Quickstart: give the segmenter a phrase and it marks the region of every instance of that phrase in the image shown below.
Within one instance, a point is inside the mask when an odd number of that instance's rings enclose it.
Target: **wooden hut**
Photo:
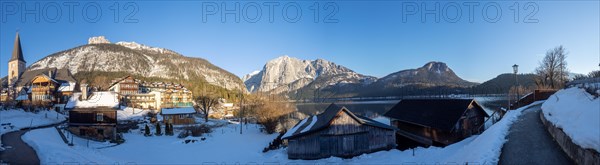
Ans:
[[[395,128],[362,116],[355,115],[346,108],[331,104],[323,113],[309,117],[301,121],[286,133],[282,138],[288,142],[288,146],[287,150],[289,159],[316,159],[325,158],[333,156],[346,158],[382,150],[388,150],[395,147]]]
[[[392,126],[398,128],[396,139],[399,150],[400,149],[412,148],[418,146],[445,146],[454,143],[472,135],[481,133],[484,129],[484,124],[485,118],[489,116],[475,100],[471,99],[405,99],[398,103],[383,116],[389,117]]]
[[[97,107],[95,108],[76,108],[69,111],[69,129],[73,134],[97,140],[115,140],[116,138],[117,114],[116,109],[109,107]]]
[[[166,123],[164,124],[169,123],[177,125],[184,124],[194,124],[196,119],[192,116],[197,113],[193,107],[180,107],[178,108],[163,108],[160,113],[163,117],[163,122]]]

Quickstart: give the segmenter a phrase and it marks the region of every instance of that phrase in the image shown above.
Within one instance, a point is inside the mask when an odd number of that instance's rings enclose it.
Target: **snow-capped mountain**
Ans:
[[[316,89],[331,86],[350,84],[356,84],[367,85],[376,80],[376,78],[359,74],[345,67],[322,59],[312,60],[302,60],[287,56],[281,56],[266,63],[261,71],[257,72],[254,72],[243,77],[244,82],[250,92],[262,92],[281,93],[292,92],[305,87],[309,87]]]
[[[396,72],[379,79],[378,81],[373,84],[374,85],[386,88],[387,87],[402,87],[408,85],[435,86],[451,86],[466,87],[470,86],[477,85],[477,83],[470,82],[462,79],[455,74],[445,63],[441,62],[430,62],[419,68],[415,69],[409,69]]]
[[[133,75],[149,77],[158,77],[168,79],[204,80],[210,84],[222,87],[231,90],[241,90],[245,91],[245,87],[242,81],[235,75],[212,64],[205,59],[192,57],[187,57],[168,49],[152,47],[132,42],[119,42],[113,44],[104,42],[100,43],[95,42],[52,54],[32,64],[28,69],[30,70],[54,67],[59,68],[67,68],[74,74],[81,72],[92,72],[96,71],[109,72],[125,72]]]

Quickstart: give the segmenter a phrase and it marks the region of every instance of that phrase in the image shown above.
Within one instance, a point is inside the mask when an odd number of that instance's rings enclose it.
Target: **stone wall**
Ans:
[[[564,133],[564,131],[545,119],[544,114],[540,112],[540,117],[543,123],[548,131],[563,150],[568,156],[578,164],[587,165],[600,165],[600,153],[592,149],[585,149],[574,143],[570,137]]]

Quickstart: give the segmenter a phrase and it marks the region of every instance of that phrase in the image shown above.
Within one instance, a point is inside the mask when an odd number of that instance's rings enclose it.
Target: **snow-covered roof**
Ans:
[[[188,114],[197,113],[193,107],[180,107],[178,108],[164,108],[161,110],[161,114],[166,115],[186,114]]]
[[[28,100],[28,95],[26,94],[22,95],[18,95],[16,99],[14,100],[20,101],[24,100]]]
[[[118,98],[116,93],[112,92],[93,92],[89,98],[90,99],[84,100],[79,100],[81,93],[74,93],[72,97],[70,98],[65,107],[66,108],[85,108],[106,107],[117,107],[119,103]]]
[[[58,87],[58,91],[61,92],[73,92],[75,88],[76,83],[74,82],[67,82],[63,83],[60,83],[62,84]]]
[[[282,139],[287,139],[305,135],[320,130],[320,129],[328,127],[335,118],[339,112],[343,111],[359,123],[362,124],[369,125],[375,127],[392,130],[396,130],[396,128],[390,126],[365,117],[356,115],[351,112],[345,107],[341,107],[335,104],[331,104],[323,113],[306,118],[293,127],[282,136]]]

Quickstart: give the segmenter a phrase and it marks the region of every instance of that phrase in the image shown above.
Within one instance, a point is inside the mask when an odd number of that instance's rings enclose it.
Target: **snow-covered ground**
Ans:
[[[9,132],[18,130],[24,128],[41,126],[53,124],[61,122],[65,120],[65,116],[54,111],[41,111],[37,113],[30,112],[26,112],[20,109],[13,109],[9,110],[0,110],[0,123],[4,124],[0,130],[0,135]],[[7,124],[10,123],[10,125]]]
[[[23,128],[27,128],[41,126],[49,125],[62,122],[66,119],[64,115],[60,114],[55,111],[41,111],[37,113],[30,112],[26,112],[21,109],[13,109],[9,110],[0,110],[0,122],[2,125],[0,129],[0,136],[6,133],[19,130]],[[0,142],[0,150],[4,149]]]
[[[561,90],[557,92],[553,95],[544,103],[542,107],[545,118],[552,123],[563,130],[573,141],[574,143],[579,145],[584,148],[589,148],[600,152],[600,98],[594,96],[586,92],[584,89],[574,87]]]
[[[88,148],[85,140],[75,140],[75,146],[70,147],[63,143],[55,130],[47,129],[33,130],[24,136],[25,141],[33,146],[37,152],[42,164],[71,162],[86,163],[115,164],[133,163],[142,164],[200,164],[204,163],[221,164],[274,163],[278,164],[289,163],[338,163],[347,164],[412,163],[426,164],[443,163],[464,163],[497,164],[502,147],[506,140],[510,126],[521,114],[522,110],[530,106],[526,106],[517,110],[508,112],[504,118],[480,135],[476,135],[444,148],[435,147],[425,148],[415,148],[413,157],[413,150],[401,151],[397,150],[383,151],[363,155],[350,159],[343,159],[334,157],[320,160],[287,160],[286,149],[280,149],[262,153],[262,149],[278,135],[276,134],[268,135],[260,131],[259,126],[252,124],[244,126],[243,134],[239,134],[239,125],[235,123],[215,128],[212,133],[204,135],[205,140],[201,140],[201,137],[189,137],[185,139],[180,139],[175,136],[155,136],[147,137],[143,136],[142,131],[134,131],[124,134],[125,143],[112,147],[102,148],[103,143],[94,143]],[[196,142],[186,144],[184,140],[196,140]],[[539,104],[543,102],[537,102],[531,105]]]
[[[121,106],[119,111],[118,109],[117,112],[117,119],[118,121],[129,120],[134,120],[143,119],[147,114],[151,112],[150,110],[145,110],[137,108],[127,107]]]

